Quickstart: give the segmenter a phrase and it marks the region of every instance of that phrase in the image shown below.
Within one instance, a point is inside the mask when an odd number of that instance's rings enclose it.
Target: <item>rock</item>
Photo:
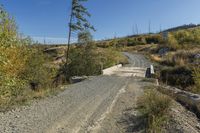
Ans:
[[[161,48],[158,53],[160,56],[164,56],[165,55],[169,52],[169,48]]]
[[[197,54],[193,57],[196,59],[200,59],[200,54]]]
[[[74,76],[70,78],[70,83],[77,83],[87,79],[89,78],[86,76]]]

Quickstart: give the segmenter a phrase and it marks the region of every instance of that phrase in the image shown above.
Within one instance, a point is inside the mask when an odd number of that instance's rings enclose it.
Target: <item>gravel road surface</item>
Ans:
[[[120,95],[126,92],[127,86],[132,86],[132,88],[137,87],[137,81],[132,85],[134,77],[122,76],[116,76],[102,76],[94,77],[77,84],[72,85],[67,87],[65,91],[60,94],[56,96],[47,98],[39,101],[35,101],[29,106],[22,107],[5,113],[0,113],[0,133],[65,133],[88,132],[98,132],[98,129],[101,129],[101,124],[114,107]],[[149,66],[150,64],[143,56],[136,54],[123,53],[128,57],[131,64],[130,64],[125,67],[140,67],[145,68]]]
[[[140,54],[133,54],[126,52],[122,53],[128,58],[129,64],[125,66],[130,67],[136,67],[145,68],[150,67],[151,64],[149,60],[148,60],[143,56]]]

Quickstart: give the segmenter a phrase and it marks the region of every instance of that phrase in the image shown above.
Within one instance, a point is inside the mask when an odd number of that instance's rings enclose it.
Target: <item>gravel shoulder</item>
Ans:
[[[196,116],[195,114],[191,112],[186,109],[180,104],[174,101],[173,102],[172,108],[171,108],[169,113],[170,119],[169,124],[165,127],[167,132],[168,133],[200,133],[200,121]]]
[[[131,78],[129,81],[129,83],[126,88],[126,91],[122,94],[121,94],[112,110],[102,122],[101,126],[102,127],[94,131],[98,133],[126,133],[130,132],[130,133],[143,131],[144,130],[142,124],[141,124],[139,119],[136,117],[138,113],[136,107],[137,109],[137,98],[142,95],[143,95],[143,87],[147,85],[152,85],[152,83],[147,82],[143,82],[143,79],[141,78]]]
[[[122,94],[121,94],[112,110],[107,116],[101,123],[101,128],[99,128],[93,133],[140,133],[145,132],[145,129],[144,120],[141,115],[138,111],[137,107],[137,103],[138,97],[142,96],[144,91],[147,86],[151,86],[155,84],[148,81],[146,81],[141,78],[131,78],[129,82],[130,82],[126,88],[126,92]],[[168,116],[169,122],[165,125],[163,125],[163,132],[166,133],[199,133],[200,131],[200,121],[196,116],[195,114],[191,112],[186,109],[180,104],[173,100],[172,101],[172,105],[170,108]]]

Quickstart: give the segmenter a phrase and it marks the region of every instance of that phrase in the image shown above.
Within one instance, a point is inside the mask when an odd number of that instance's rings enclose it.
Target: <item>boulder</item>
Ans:
[[[86,76],[74,76],[70,78],[70,83],[72,83],[72,84],[80,82],[89,78]]]
[[[165,55],[169,52],[169,48],[161,48],[158,53],[160,56],[164,56]]]
[[[200,59],[200,54],[197,54],[193,57],[196,59]]]

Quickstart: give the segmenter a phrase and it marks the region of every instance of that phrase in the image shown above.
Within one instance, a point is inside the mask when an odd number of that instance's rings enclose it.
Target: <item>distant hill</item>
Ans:
[[[96,40],[95,43],[100,47],[109,47],[115,45],[128,45],[132,46],[133,45],[149,43],[149,44],[154,43],[159,43],[162,39],[160,35],[165,32],[175,32],[180,30],[184,30],[191,29],[200,28],[200,24],[187,24],[179,26],[170,28],[158,33],[146,33],[135,35],[130,35],[122,37],[118,37],[102,40]],[[54,47],[67,46],[66,44],[56,44],[46,45],[40,44],[40,47],[43,47],[43,49],[46,49]],[[73,46],[75,44],[74,42]]]
[[[200,27],[200,24],[188,24],[190,25],[185,24],[185,25],[175,27],[167,29],[161,32],[161,33],[164,32],[172,32],[180,30],[184,30],[194,28]]]
[[[145,36],[148,37],[150,35],[157,35],[164,32],[174,32],[180,30],[185,30],[195,28],[200,28],[200,24],[186,24],[179,26],[170,28],[162,31],[163,32],[157,33],[152,33],[148,34],[150,33],[146,33],[135,35],[130,35],[122,37],[112,38],[103,40],[99,40],[95,42],[99,42],[99,43],[111,41],[115,39],[116,40],[120,40],[130,38],[145,37]]]

